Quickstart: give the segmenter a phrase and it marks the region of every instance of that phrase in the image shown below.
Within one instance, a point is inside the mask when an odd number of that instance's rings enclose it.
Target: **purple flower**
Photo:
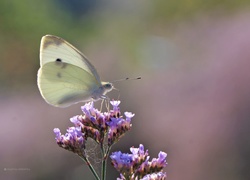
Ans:
[[[160,165],[161,163],[164,168],[167,164],[166,162],[167,154],[167,153],[160,151],[158,155],[158,162]]]
[[[167,176],[165,172],[160,172],[156,173],[148,174],[141,179],[143,180],[165,180]]]
[[[79,118],[78,119],[79,115],[77,115],[71,118],[70,119],[71,122],[76,126],[80,126],[82,124]]]
[[[88,115],[91,111],[93,111],[94,104],[92,103],[94,102],[88,102],[90,103],[86,103],[83,107],[82,105],[81,108],[84,114]]]
[[[95,110],[94,106],[93,102],[88,102],[90,103],[86,103],[83,107],[82,105],[81,109],[85,115],[86,117],[87,118],[91,120],[91,121],[95,121],[96,119],[96,114],[99,113],[100,113],[96,108]]]
[[[120,117],[120,108],[119,107],[120,101],[113,101],[115,100],[111,101],[110,102],[113,107],[113,110],[110,110],[109,113],[111,117],[118,117],[116,118]]]
[[[112,153],[112,155],[110,157],[112,161],[113,166],[118,170],[121,170],[122,167],[124,170],[124,168],[129,169],[133,162],[132,159],[132,155],[127,153],[128,154],[124,153],[121,153],[121,151],[116,152]]]
[[[167,163],[166,160],[167,154],[164,152],[160,151],[158,155],[158,158],[153,158],[152,161],[151,166],[159,168],[163,168],[166,167]]]
[[[98,109],[94,108],[94,103],[92,102],[87,103],[83,106],[81,108],[83,115],[77,115],[69,119],[74,125],[76,127],[70,127],[65,135],[61,135],[60,130],[56,128],[54,131],[56,135],[56,139],[58,144],[62,147],[66,149],[76,149],[80,147],[81,143],[83,148],[85,145],[85,139],[90,138],[94,140],[99,144],[103,144],[106,136],[108,140],[108,146],[110,146],[118,141],[127,131],[131,129],[132,125],[131,122],[131,118],[135,115],[129,112],[125,112],[126,120],[120,114],[120,109],[119,107],[120,101],[114,101],[114,100],[110,102],[114,109],[107,112],[101,113]]]
[[[114,127],[118,126],[119,122],[120,124],[123,119],[121,118],[110,118],[110,122],[109,120],[107,123],[109,127],[113,127],[114,125]]]
[[[81,131],[81,127],[70,127],[67,129],[67,133],[64,135],[63,136],[58,128],[54,128],[54,132],[56,136],[57,144],[61,147],[68,150],[78,154],[79,156],[84,157],[85,157],[85,154],[83,150],[85,147],[85,141],[84,136]]]
[[[167,154],[161,151],[158,155],[158,158],[154,158],[151,163],[149,160],[150,156],[149,158],[148,150],[144,151],[144,147],[141,143],[138,148],[131,147],[130,150],[132,154],[123,153],[119,152],[115,152],[111,155],[112,163],[112,164],[120,173],[121,174],[120,179],[151,179],[155,179],[159,180],[167,178],[166,177],[166,173],[163,173],[162,170],[166,165],[166,160]]]
[[[147,149],[145,153],[144,148],[144,147],[141,143],[139,146],[139,148],[137,148],[131,147],[130,150],[133,155],[134,161],[139,164],[144,161],[148,159],[145,158],[149,158],[148,154],[148,150]]]
[[[78,118],[83,125],[85,126],[89,126],[93,127],[97,129],[106,129],[106,127],[105,120],[109,118],[109,114],[105,113],[101,113],[99,110],[94,108],[93,103],[94,102],[89,102],[91,103],[87,103],[83,106],[81,108],[84,114],[85,115],[78,115]]]
[[[120,101],[114,101],[109,101],[113,107],[113,109],[107,112],[101,112],[95,108],[93,102],[90,102],[81,107],[83,114],[75,116],[69,119],[74,125],[73,127],[69,127],[65,135],[61,134],[60,129],[54,127],[55,138],[58,145],[63,148],[79,155],[83,159],[84,159],[92,171],[93,169],[86,153],[87,152],[85,144],[87,139],[90,138],[97,142],[102,152],[103,158],[106,161],[111,146],[115,143],[119,141],[121,137],[125,135],[126,132],[130,130],[132,126],[131,121],[135,114],[128,112],[124,112],[124,116],[122,116],[119,107]],[[138,148],[133,147],[129,148],[131,153],[113,152],[110,156],[112,165],[120,172],[120,178],[116,178],[119,180],[133,179],[135,180],[139,179],[148,180],[162,180],[166,178],[166,173],[163,173],[163,169],[167,164],[166,159],[168,155],[164,152],[160,151],[157,158],[153,158],[151,162],[148,150],[143,149],[145,148],[141,143]]]
[[[82,137],[81,127],[71,127],[67,129],[68,135],[72,137],[72,139],[80,137]]]
[[[121,117],[112,117],[109,122],[107,122],[108,127],[109,125],[108,138],[108,145],[110,146],[114,143],[118,141],[127,131],[131,129],[132,125],[130,122],[131,122],[131,119],[127,120],[126,118],[126,120]]]
[[[135,114],[133,114],[130,112],[124,112],[125,117],[126,115],[126,120],[130,122],[132,117],[134,117]]]
[[[141,143],[139,146],[139,148],[137,148],[131,147],[130,150],[134,155],[144,155],[144,147]]]
[[[59,128],[54,128],[54,130],[53,130],[56,136],[55,140],[56,139],[58,141],[60,141],[61,137],[61,133]]]
[[[114,100],[110,101],[110,102],[113,107],[114,112],[115,111],[119,111],[119,105],[121,101],[117,101]]]

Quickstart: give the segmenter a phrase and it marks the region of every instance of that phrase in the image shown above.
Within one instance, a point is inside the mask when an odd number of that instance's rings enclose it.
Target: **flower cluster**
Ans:
[[[75,126],[67,128],[67,132],[64,136],[57,127],[54,130],[57,144],[61,147],[74,153],[81,157],[86,163],[96,179],[100,180],[100,176],[96,172],[90,160],[89,160],[86,148],[86,143],[89,138],[93,139],[100,147],[102,158],[102,162],[101,179],[105,179],[107,158],[109,154],[112,145],[120,140],[120,139],[126,132],[130,130],[132,126],[131,121],[134,115],[130,112],[124,112],[125,117],[122,117],[119,106],[121,101],[111,101],[112,109],[107,112],[101,112],[95,108],[93,102],[90,102],[81,107],[83,114],[75,116],[69,119]],[[153,158],[150,162],[148,150],[144,150],[144,145],[139,145],[139,148],[130,147],[131,153],[113,152],[110,157],[112,165],[120,172],[120,177],[116,180],[162,180],[166,179],[166,173],[163,172],[163,168],[167,165],[166,159],[167,155],[164,151],[158,154],[158,158]]]
[[[149,180],[153,180],[157,179],[158,180],[162,180],[166,178],[166,173],[163,173],[162,170],[167,164],[166,159],[167,155],[165,152],[161,152],[158,154],[158,158],[153,158],[152,161],[149,161],[150,156],[149,158],[148,150],[144,151],[144,147],[141,143],[138,148],[130,148],[131,154],[127,153],[121,153],[120,151],[116,152],[113,152],[111,156],[110,156],[112,160],[112,164],[120,173],[120,178],[117,179],[122,180],[130,179],[135,180],[140,179]]]
[[[82,136],[82,133],[80,128],[78,127],[71,127],[67,129],[67,133],[64,135],[61,134],[60,129],[56,128],[55,127],[54,132],[56,136],[56,140],[58,145],[63,148],[73,152],[77,154],[82,157],[83,156],[85,156],[84,151],[82,151],[85,147],[85,140]]]
[[[108,147],[110,147],[120,139],[127,131],[131,129],[132,125],[131,122],[131,118],[135,115],[130,112],[125,112],[125,119],[121,115],[119,107],[120,101],[112,101],[110,102],[113,107],[113,109],[108,112],[101,113],[99,110],[94,108],[93,102],[86,103],[81,109],[84,115],[78,115],[71,118],[70,120],[74,125],[74,127],[69,127],[66,134],[63,136],[58,128],[53,129],[56,136],[56,140],[58,145],[63,148],[73,152],[84,158],[86,157],[84,151],[86,142],[88,138],[92,138],[94,140],[99,144],[103,145],[106,135],[108,140]]]

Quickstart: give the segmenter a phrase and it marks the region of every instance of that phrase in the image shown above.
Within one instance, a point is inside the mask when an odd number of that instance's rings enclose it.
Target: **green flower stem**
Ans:
[[[102,168],[102,180],[105,180],[106,178],[106,174],[107,168],[106,170],[107,166],[107,163],[109,152],[111,148],[112,147],[107,147],[107,149],[105,153],[103,148],[102,147],[102,151],[104,155],[103,154]]]
[[[106,178],[106,167],[107,161],[107,157],[103,157],[102,166],[102,173],[101,171],[102,175],[102,178],[100,179],[105,180]]]
[[[103,143],[100,144],[102,156],[102,161],[101,176],[101,180],[105,180],[106,178],[106,161],[107,157],[106,159],[105,155],[106,157],[105,150]]]
[[[101,179],[97,176],[99,175],[97,174],[89,160],[87,158],[83,157],[80,156],[80,157],[87,165],[94,176],[96,180],[100,180]]]

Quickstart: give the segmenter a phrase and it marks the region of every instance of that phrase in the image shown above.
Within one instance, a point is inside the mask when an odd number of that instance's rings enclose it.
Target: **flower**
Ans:
[[[114,100],[110,101],[110,102],[113,107],[113,110],[110,110],[110,113],[111,117],[119,117],[120,115],[120,110],[119,106],[121,102],[122,101],[117,101]]]
[[[94,108],[94,103],[90,102],[81,107],[83,114],[74,116],[70,120],[74,125],[73,127],[69,127],[66,134],[62,136],[59,129],[55,127],[54,131],[58,145],[63,148],[80,154],[80,149],[78,148],[83,148],[81,151],[83,151],[85,147],[85,143],[88,138],[92,138],[96,143],[103,145],[106,137],[109,147],[111,147],[114,143],[118,142],[121,137],[132,127],[131,118],[135,115],[130,112],[124,112],[126,119],[121,116],[119,105],[121,101],[114,101],[114,100],[110,102],[114,109],[107,112],[100,112],[98,109]]]
[[[85,105],[81,107],[81,109],[85,115],[89,118],[93,117],[92,116],[93,113],[94,115],[95,109],[92,107],[94,107],[93,104],[93,102],[88,102],[90,103],[86,103]]]
[[[141,179],[142,180],[162,180],[166,179],[167,175],[166,176],[166,172],[160,172],[156,173],[148,174]]]
[[[109,157],[112,159],[112,163],[115,168],[119,171],[123,170],[121,169],[125,170],[125,168],[128,172],[131,166],[132,166],[133,160],[133,156],[131,154],[125,153],[121,153],[121,151],[119,151],[112,153],[113,154]]]
[[[130,130],[132,126],[131,121],[131,119],[124,119],[121,117],[112,117],[108,123],[107,121],[108,127],[109,125],[108,138],[108,145],[110,146],[116,142],[120,140],[120,139],[126,132]]]
[[[110,101],[110,102],[113,107],[113,110],[116,111],[120,111],[119,106],[119,105],[121,101],[117,101],[114,100]]]
[[[159,169],[166,167],[167,163],[166,160],[167,154],[164,152],[160,151],[158,155],[158,158],[157,159],[155,158],[152,159],[152,166],[157,168],[161,168]]]
[[[110,102],[113,107],[113,109],[107,112],[101,112],[95,108],[93,102],[90,102],[81,107],[83,114],[74,116],[70,120],[74,126],[67,128],[67,132],[63,135],[59,128],[54,128],[55,140],[60,147],[75,153],[83,159],[89,167],[96,179],[100,179],[99,178],[92,165],[87,152],[93,152],[86,149],[86,143],[89,137],[92,139],[100,146],[102,158],[102,175],[105,176],[106,164],[107,159],[111,146],[115,143],[119,141],[121,137],[125,135],[126,132],[130,130],[132,126],[131,121],[135,114],[128,112],[124,112],[124,118],[121,114],[119,106],[121,101],[113,101]],[[110,156],[112,165],[120,172],[120,177],[116,180],[125,180],[129,179],[134,180],[164,180],[166,177],[166,173],[162,171],[167,164],[166,157],[167,159],[167,155],[164,151],[159,151],[158,158],[154,158],[150,161],[149,151],[144,149],[144,147],[141,143],[138,148],[133,147],[129,148],[131,153],[122,153],[121,151],[113,152]]]
[[[70,127],[67,129],[67,133],[64,135],[63,136],[58,128],[54,128],[54,132],[56,136],[56,140],[58,145],[63,148],[67,150],[71,151],[78,154],[79,156],[83,157],[85,156],[85,152],[84,154],[83,150],[85,147],[85,141],[84,136],[83,136],[80,128],[78,127]]]
[[[53,130],[56,136],[56,138],[54,138],[58,141],[61,141],[61,137],[62,139],[61,134],[61,133],[59,128],[54,128],[54,130]]]
[[[141,143],[139,146],[139,148],[137,148],[131,147],[130,150],[133,155],[133,161],[137,164],[139,165],[144,162],[148,161],[149,157],[148,154],[148,150],[144,151],[144,147]],[[135,167],[138,168],[138,167],[139,166]]]
[[[155,179],[159,180],[167,178],[166,177],[166,173],[163,173],[162,170],[167,164],[166,159],[167,155],[166,153],[161,151],[158,155],[158,158],[153,158],[152,161],[149,161],[150,156],[149,158],[148,150],[144,151],[144,147],[141,143],[138,148],[130,147],[131,154],[118,152],[113,152],[111,156],[110,156],[112,164],[120,173],[121,174],[120,178],[123,179],[142,179],[142,178],[146,180],[147,178],[150,179],[154,180]]]
[[[130,122],[132,117],[134,117],[135,114],[133,114],[130,112],[124,112],[125,117],[126,115],[126,120]]]

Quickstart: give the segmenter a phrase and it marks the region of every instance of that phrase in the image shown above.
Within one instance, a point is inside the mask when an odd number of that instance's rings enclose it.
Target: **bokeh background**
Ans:
[[[58,147],[54,139],[53,128],[58,127],[64,132],[67,127],[71,126],[68,118],[81,113],[80,104],[64,109],[53,107],[45,103],[38,90],[36,82],[37,71],[39,67],[39,52],[40,40],[43,35],[50,34],[60,36],[74,45],[86,55],[95,66],[104,81],[112,81],[120,78],[141,76],[143,80],[131,81],[126,81],[115,83],[115,87],[120,90],[121,110],[134,112],[133,127],[112,149],[129,153],[129,147],[133,146],[137,147],[141,143],[148,149],[151,157],[156,157],[159,151],[164,151],[168,153],[168,166],[165,170],[170,180],[223,180],[246,180],[250,179],[250,12],[250,1],[246,0],[212,0],[208,1],[196,0],[136,0],[117,1],[113,0],[100,1],[94,0],[45,0],[41,1],[25,0],[0,0],[0,134],[1,138],[0,153],[0,179],[10,180],[15,179],[35,179],[39,180],[48,179],[94,179],[88,169],[77,156]],[[106,179],[116,179],[118,173],[109,165]],[[109,97],[116,99],[119,95],[118,91],[109,92]]]

